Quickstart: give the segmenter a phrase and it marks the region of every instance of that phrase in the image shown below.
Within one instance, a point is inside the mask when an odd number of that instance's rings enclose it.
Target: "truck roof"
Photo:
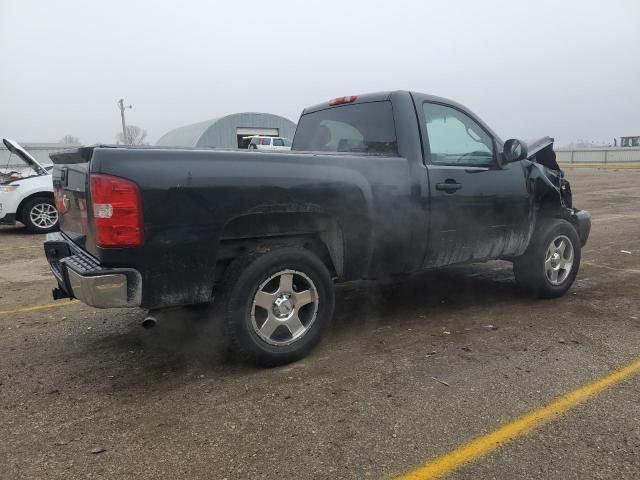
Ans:
[[[302,115],[331,108],[337,108],[344,105],[351,105],[355,104],[389,100],[394,96],[400,96],[404,95],[411,96],[416,103],[426,102],[430,102],[446,104],[458,109],[470,116],[495,138],[498,143],[503,143],[499,135],[488,126],[483,120],[467,107],[455,101],[446,98],[413,91],[403,90],[388,91],[371,93],[346,97],[340,97],[307,108],[302,111]]]
[[[393,90],[355,95],[356,99],[347,103],[354,104],[390,100],[391,96],[395,94],[417,95],[424,100],[448,104],[459,107],[465,110],[467,108],[452,100],[442,97],[405,90]],[[331,104],[337,99],[331,99],[327,101],[304,109],[302,114],[313,112],[338,106],[342,104]],[[338,97],[342,99],[347,97]]]

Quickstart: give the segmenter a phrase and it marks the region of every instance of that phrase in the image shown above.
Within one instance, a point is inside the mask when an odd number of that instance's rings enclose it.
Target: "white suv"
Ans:
[[[13,225],[18,221],[24,224],[29,231],[36,233],[46,233],[56,230],[58,226],[58,215],[54,199],[51,170],[52,166],[44,166],[39,163],[17,143],[8,139],[3,139],[4,144],[10,152],[22,160],[27,165],[22,171],[10,170],[6,168],[0,172],[0,225]]]
[[[291,150],[291,143],[289,139],[283,137],[279,137],[261,136],[258,135],[254,136],[250,136],[251,140],[248,146],[248,150]]]

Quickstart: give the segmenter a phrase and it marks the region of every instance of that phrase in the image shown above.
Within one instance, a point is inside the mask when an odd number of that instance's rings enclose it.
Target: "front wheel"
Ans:
[[[22,210],[22,222],[31,233],[48,233],[58,229],[58,213],[55,205],[52,199],[45,197],[37,197],[28,201],[24,206]]]
[[[242,357],[251,359],[262,365],[275,365],[289,363],[305,356],[318,344],[333,315],[334,305],[334,292],[332,280],[326,267],[318,257],[305,249],[288,247],[261,253],[252,253],[234,261],[228,269],[220,291],[215,300],[216,311],[224,317],[225,328],[231,342],[232,349]]]
[[[581,257],[581,246],[579,237],[573,225],[563,219],[551,219],[534,237],[531,244],[523,256],[515,259],[514,264],[514,270],[516,281],[527,293],[544,298],[555,298],[564,295],[572,285],[578,273]]]

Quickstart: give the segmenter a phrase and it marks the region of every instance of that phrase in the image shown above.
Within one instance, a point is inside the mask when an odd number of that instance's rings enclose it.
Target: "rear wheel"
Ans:
[[[581,253],[580,240],[574,227],[567,221],[560,219],[551,219],[534,238],[526,253],[514,261],[514,270],[516,281],[524,290],[533,295],[544,298],[554,298],[564,295],[574,282],[580,265]]]
[[[46,197],[37,197],[28,201],[22,208],[22,222],[31,233],[47,233],[58,229],[58,213],[53,200]]]
[[[334,293],[332,280],[326,267],[316,255],[302,248],[282,248],[264,253],[252,253],[234,261],[228,270],[215,303],[217,312],[224,316],[225,327],[234,352],[264,365],[274,365],[288,363],[307,355],[319,342],[333,315],[334,305]]]

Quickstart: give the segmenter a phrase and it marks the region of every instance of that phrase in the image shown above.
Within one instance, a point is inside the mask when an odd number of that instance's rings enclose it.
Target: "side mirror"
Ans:
[[[517,139],[510,139],[505,142],[503,152],[504,163],[509,163],[519,161],[528,158],[528,152],[527,147],[525,143]]]

